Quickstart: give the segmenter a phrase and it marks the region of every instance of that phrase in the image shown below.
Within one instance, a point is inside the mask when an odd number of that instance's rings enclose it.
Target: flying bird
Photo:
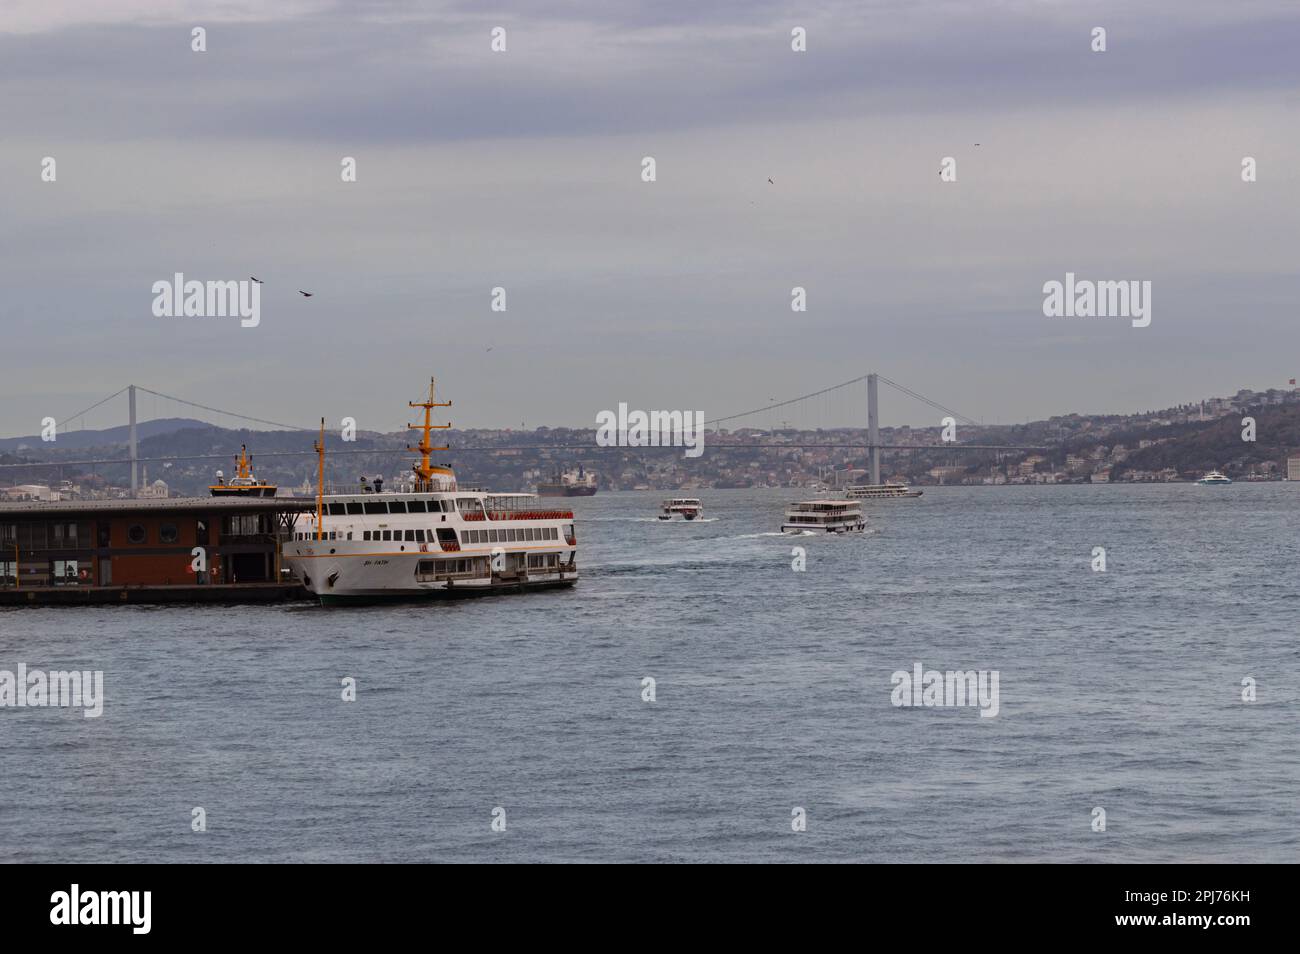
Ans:
[[[771,177],[768,177],[767,182],[768,180],[769,184],[774,184],[774,183]]]
[[[250,280],[254,282],[259,284],[264,283],[260,280],[253,276],[250,276]]]
[[[299,290],[299,294],[309,298],[313,296],[313,293],[308,292]]]

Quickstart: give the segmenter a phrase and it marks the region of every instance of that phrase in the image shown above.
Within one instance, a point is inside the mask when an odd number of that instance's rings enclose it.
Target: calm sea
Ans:
[[[1300,861],[1300,594],[1297,590],[1300,484],[1237,484],[1222,489],[1187,485],[929,489],[921,499],[867,503],[870,532],[845,538],[783,537],[774,532],[794,491],[703,491],[706,521],[662,523],[654,518],[661,494],[607,494],[572,502],[579,515],[582,579],[574,591],[333,611],[313,606],[0,610],[0,668],[103,669],[106,700],[98,720],[72,710],[0,708],[0,859],[8,861]],[[999,671],[1000,713],[987,719],[975,708],[895,708],[890,673],[923,668]],[[357,701],[342,702],[341,679],[356,679]],[[190,831],[193,808],[205,809],[207,832]],[[1257,702],[1242,702],[1243,678],[1255,679]],[[805,809],[807,831],[792,832],[792,809]],[[1107,571],[1092,571],[1095,546],[1106,548]],[[806,549],[806,570],[792,570],[794,546]],[[1096,807],[1106,810],[1106,831],[1091,830]],[[643,701],[643,678],[655,679],[655,702]],[[504,808],[505,832],[490,828],[496,807]]]

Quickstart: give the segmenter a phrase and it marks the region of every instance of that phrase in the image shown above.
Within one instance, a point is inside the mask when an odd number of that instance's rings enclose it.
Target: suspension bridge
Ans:
[[[843,382],[784,400],[772,399],[760,406],[703,422],[717,434],[721,425],[759,418],[771,422],[770,427],[754,429],[776,431],[774,415],[824,399],[864,384],[866,392],[867,440],[783,440],[778,444],[757,440],[727,440],[726,447],[781,448],[832,448],[867,451],[870,482],[880,483],[881,454],[886,451],[946,451],[1018,452],[1047,450],[1045,445],[1000,444],[976,442],[908,443],[893,441],[881,443],[879,419],[879,384],[883,384],[906,397],[944,414],[952,423],[981,429],[985,424],[873,371]],[[138,395],[148,395],[223,419],[315,436],[317,427],[276,421],[192,401],[135,384],[128,385],[55,423],[56,433],[63,433],[66,425],[84,421],[86,416],[125,394],[128,432],[128,456],[115,458],[70,459],[56,458],[0,464],[0,471],[69,466],[89,467],[130,465],[132,493],[139,491],[139,469],[141,464],[228,459],[228,454],[145,456],[139,455]],[[459,453],[552,449],[590,450],[592,443],[536,442],[524,444],[492,444],[488,446],[457,448]],[[406,454],[409,450],[404,443],[392,447],[332,448],[330,454]],[[315,453],[311,450],[257,453],[259,458],[308,457]],[[663,444],[662,449],[674,449],[672,444]]]

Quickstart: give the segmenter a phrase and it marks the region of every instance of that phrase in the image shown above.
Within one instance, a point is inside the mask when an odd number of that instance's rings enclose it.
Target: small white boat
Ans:
[[[853,499],[870,499],[906,497],[911,498],[920,497],[923,491],[913,489],[905,483],[890,482],[883,484],[851,485],[846,490],[846,497]]]
[[[817,499],[790,504],[781,528],[782,532],[796,532],[807,531],[833,533],[858,532],[865,530],[865,522],[859,504],[845,500]]]
[[[659,520],[670,520],[679,515],[687,521],[695,520],[702,512],[702,506],[698,498],[672,498],[663,501],[661,512],[659,516]]]
[[[1210,472],[1196,482],[1200,485],[1227,485],[1232,483],[1231,479],[1216,470]]]

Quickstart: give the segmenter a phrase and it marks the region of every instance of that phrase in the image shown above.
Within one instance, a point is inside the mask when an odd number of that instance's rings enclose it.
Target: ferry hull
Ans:
[[[568,589],[577,583],[577,573],[558,580],[501,581],[478,585],[460,584],[452,586],[433,586],[416,590],[378,590],[366,592],[345,592],[313,593],[323,606],[353,606],[438,600],[466,599],[551,589]]]
[[[594,496],[597,491],[597,487],[578,487],[559,485],[538,484],[536,494],[540,497],[579,497]]]
[[[786,524],[781,527],[781,533],[801,532],[808,531],[815,533],[835,534],[865,532],[865,523],[848,526],[832,527],[825,527],[814,525],[798,524]]]
[[[334,605],[436,599],[456,599],[484,595],[516,593],[575,585],[580,575],[577,567],[535,569],[528,572],[492,572],[491,576],[462,576],[451,579],[421,579],[417,574],[417,565],[434,557],[432,552],[411,552],[349,555],[345,553],[316,555],[308,551],[313,548],[290,542],[282,554],[283,563],[311,596],[319,599],[323,605]],[[489,559],[489,552],[467,550],[458,552],[456,556]],[[342,549],[346,544],[335,541],[333,549]]]

